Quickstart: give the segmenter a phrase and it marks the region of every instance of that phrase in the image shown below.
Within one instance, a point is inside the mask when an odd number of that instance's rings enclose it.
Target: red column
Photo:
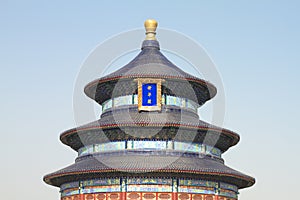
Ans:
[[[126,200],[126,192],[121,192],[120,195],[120,200]]]
[[[80,194],[79,198],[80,200],[84,200],[84,194]]]
[[[177,192],[173,192],[172,195],[172,200],[178,200],[178,193]]]

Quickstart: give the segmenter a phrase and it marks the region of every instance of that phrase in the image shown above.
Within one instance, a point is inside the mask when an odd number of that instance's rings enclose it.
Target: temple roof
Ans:
[[[195,108],[194,110],[177,104],[163,104],[159,110],[148,112],[149,110],[138,110],[138,104],[131,104],[112,106],[103,112],[100,119],[82,126],[65,131],[60,136],[61,141],[75,150],[87,145],[105,143],[112,141],[139,140],[149,140],[180,141],[204,144],[217,148],[223,153],[240,140],[239,135],[232,131],[215,126],[200,120]],[[97,152],[86,155],[80,155],[72,165],[45,176],[44,181],[50,185],[59,186],[65,183],[96,178],[147,176],[189,178],[218,181],[232,184],[240,188],[250,187],[255,183],[255,179],[224,165],[222,157],[216,158],[211,155],[200,152],[180,152],[174,148],[170,150],[154,151],[146,149],[133,150],[125,149],[106,152]],[[183,97],[198,103],[195,107],[200,106],[216,95],[217,89],[210,83],[185,72],[168,60],[160,51],[159,43],[155,40],[155,21],[146,21],[148,26],[145,40],[142,45],[141,52],[129,63],[115,72],[89,83],[85,88],[85,93],[99,104],[119,96],[138,94],[138,86],[136,79],[161,79],[161,89],[157,94],[158,98],[162,94]]]
[[[203,121],[199,120],[198,115],[193,112],[184,111],[173,106],[165,106],[162,112],[138,112],[136,108],[131,109],[127,108],[121,109],[114,109],[110,112],[104,113],[99,120],[90,123],[79,127],[68,130],[62,133],[60,137],[62,142],[76,150],[81,147],[90,143],[102,142],[112,140],[116,140],[114,136],[120,139],[128,139],[129,136],[132,139],[159,139],[155,133],[163,135],[164,130],[170,138],[161,137],[160,139],[179,140],[179,139],[198,142],[203,142],[203,139],[209,145],[215,145],[224,152],[230,147],[238,143],[239,139],[239,135],[235,132],[212,125]],[[184,131],[175,131],[174,134],[169,129],[173,127]],[[124,130],[128,127],[134,129],[134,133],[131,131]],[[129,132],[128,136],[121,133],[122,131]],[[114,130],[109,133],[102,130]],[[71,139],[75,134],[77,139]],[[210,136],[205,135],[210,133]],[[162,128],[164,128],[169,128],[166,130]],[[80,133],[79,138],[77,135]],[[111,132],[117,132],[114,134]]]
[[[175,96],[182,96],[193,100],[201,105],[216,95],[217,90],[212,84],[187,73],[182,70],[170,61],[160,52],[159,43],[155,40],[145,40],[142,45],[142,50],[135,58],[122,68],[108,75],[91,82],[85,88],[85,94],[100,104],[109,99],[117,96],[133,94],[136,92],[137,86],[133,79],[140,78],[158,78],[166,80],[166,84],[162,86],[169,87],[169,91]],[[184,94],[189,87],[190,89],[189,94]],[[123,81],[122,84],[117,85],[117,81]],[[187,89],[178,88],[179,84],[180,85]],[[173,84],[176,84],[176,87],[172,87]],[[116,86],[121,88],[116,88]]]
[[[226,166],[221,162],[205,157],[204,158],[185,156],[179,156],[179,157],[164,155],[154,155],[150,153],[148,155],[144,152],[141,154],[122,152],[118,155],[87,156],[83,159],[80,159],[74,164],[46,176],[43,178],[47,183],[52,185],[59,186],[67,181],[77,181],[76,178],[81,179],[109,177],[109,173],[116,173],[120,176],[130,176],[130,173],[143,176],[147,175],[150,176],[155,176],[156,173],[163,173],[165,177],[171,176],[176,177],[186,177],[191,176],[195,178],[199,177],[219,181],[224,181],[235,185],[239,188],[243,188],[248,187],[254,184],[255,180],[251,177],[230,168]]]

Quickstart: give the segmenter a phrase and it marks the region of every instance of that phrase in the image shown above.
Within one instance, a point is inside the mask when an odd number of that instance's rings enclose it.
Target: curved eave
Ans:
[[[112,129],[116,128],[131,127],[139,128],[143,127],[152,128],[164,128],[168,127],[183,128],[198,130],[203,131],[209,131],[216,132],[220,134],[223,134],[232,138],[232,142],[230,146],[230,147],[235,145],[239,142],[240,138],[238,134],[229,130],[212,127],[199,126],[195,126],[186,124],[177,124],[171,123],[173,124],[163,123],[153,123],[149,124],[143,123],[128,123],[124,124],[111,124],[100,126],[95,126],[83,127],[75,128],[68,130],[64,132],[60,135],[60,140],[65,144],[69,146],[70,146],[66,139],[69,136],[73,134],[77,134],[80,132],[98,130]]]
[[[97,88],[102,85],[109,84],[112,88],[116,83],[117,81],[126,80],[132,80],[138,78],[157,78],[164,79],[167,81],[175,80],[180,81],[188,82],[192,84],[200,84],[202,87],[207,88],[207,93],[209,94],[205,99],[206,102],[216,96],[217,90],[215,86],[207,81],[200,79],[196,77],[188,77],[176,76],[156,75],[150,75],[144,74],[146,75],[135,74],[137,75],[127,75],[111,77],[105,77],[97,79],[87,84],[84,89],[85,94],[90,98],[96,101],[95,97],[96,91],[97,93]],[[203,102],[199,102],[200,105]],[[195,94],[198,95],[202,95],[200,94]]]
[[[182,157],[179,158],[168,165],[161,168],[157,167],[162,162],[168,161],[169,157],[160,157],[157,162],[157,156],[145,157],[146,156],[134,157],[126,156],[126,158],[122,157],[109,157],[109,164],[105,163],[107,160],[103,164],[94,158],[89,161],[84,161],[80,164],[76,163],[58,171],[45,176],[44,181],[48,184],[59,187],[62,184],[71,180],[74,181],[81,180],[84,178],[92,177],[96,178],[109,176],[109,174],[117,174],[120,176],[155,176],[155,174],[159,174],[162,176],[170,177],[171,176],[184,178],[184,176],[198,178],[206,178],[217,181],[223,181],[237,185],[239,189],[250,187],[255,183],[255,179],[249,176],[232,169],[218,162],[205,159]],[[117,161],[122,161],[120,166],[108,167],[107,165]],[[82,169],[81,166],[85,166]]]
[[[246,180],[244,176],[233,175],[225,173],[215,172],[202,172],[187,170],[169,170],[161,169],[154,172],[159,173],[172,173],[176,174],[179,173],[183,174],[202,175],[214,176],[225,177],[230,177],[236,179],[244,179],[249,183],[239,186],[238,189],[240,189],[250,187],[255,184],[255,179],[251,177],[247,178]],[[57,178],[68,176],[80,175],[103,174],[111,173],[115,172],[118,173],[122,170],[124,173],[124,170],[121,169],[110,169],[108,170],[94,170],[78,172],[71,172],[58,174],[52,175],[51,174],[44,177],[44,182],[50,185],[57,186],[55,187],[60,187],[60,184],[56,184],[52,181]],[[133,169],[129,171],[126,172],[129,173],[145,173],[149,172],[150,168],[149,170],[141,169]],[[152,170],[156,170],[154,169],[152,169]]]

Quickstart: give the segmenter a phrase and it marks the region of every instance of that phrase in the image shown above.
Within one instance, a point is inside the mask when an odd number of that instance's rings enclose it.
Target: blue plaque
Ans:
[[[161,91],[161,82],[165,80],[161,79],[143,78],[135,79],[138,83],[138,111],[161,111],[161,96],[162,98]]]
[[[142,84],[142,106],[157,106],[157,84],[155,83],[146,83]]]

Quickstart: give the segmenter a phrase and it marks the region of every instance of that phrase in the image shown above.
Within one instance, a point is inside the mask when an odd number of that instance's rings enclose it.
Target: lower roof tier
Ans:
[[[239,139],[239,135],[229,130],[214,126],[198,119],[198,115],[193,112],[186,111],[172,106],[168,106],[161,112],[137,112],[135,107],[131,107],[122,109],[114,110],[102,114],[101,119],[80,127],[74,128],[66,131],[61,134],[60,138],[62,142],[77,151],[80,148],[87,145],[104,143],[112,141],[131,140],[139,140],[143,139],[152,140],[171,140],[189,142],[201,143],[217,147],[223,152],[238,143]]]
[[[142,154],[130,153],[125,155],[89,156],[82,157],[76,160],[75,164],[69,166],[65,168],[45,176],[44,181],[49,184],[59,187],[65,183],[87,179],[117,177],[135,177],[139,176],[152,177],[170,177],[203,179],[207,180],[224,182],[226,183],[235,185],[239,188],[251,187],[255,183],[255,179],[251,177],[230,168],[226,166],[221,162],[206,157],[200,158],[202,157],[184,156],[186,155],[177,156]]]

